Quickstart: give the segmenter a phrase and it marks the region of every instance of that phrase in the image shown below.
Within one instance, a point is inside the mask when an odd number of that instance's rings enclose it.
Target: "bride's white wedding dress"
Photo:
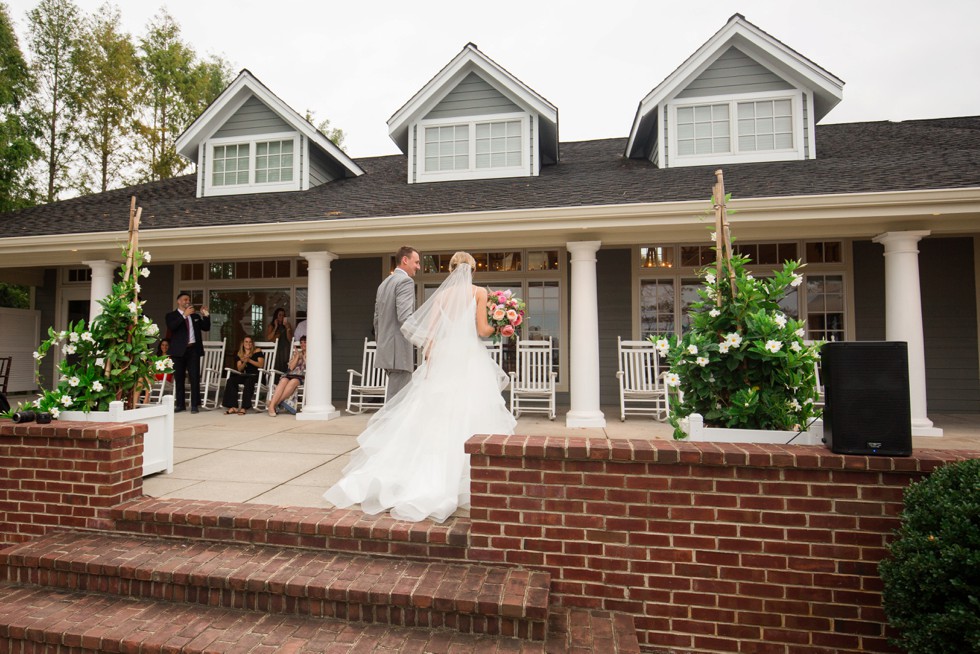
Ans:
[[[457,268],[430,299],[403,325],[402,332],[424,351],[423,361],[413,374],[411,382],[374,415],[358,439],[359,449],[355,451],[340,480],[323,495],[338,508],[358,504],[365,513],[374,514],[390,509],[392,517],[412,522],[430,518],[441,523],[459,507],[469,508],[470,462],[463,445],[473,434],[512,434],[516,422],[500,396],[508,378],[488,354],[476,333],[476,301],[472,291],[470,266],[463,264]]]

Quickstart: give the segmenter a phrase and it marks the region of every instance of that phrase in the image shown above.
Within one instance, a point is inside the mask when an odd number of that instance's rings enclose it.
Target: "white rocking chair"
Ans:
[[[254,342],[255,347],[263,352],[264,360],[264,365],[259,371],[253,395],[252,408],[257,409],[265,407],[270,380],[273,376],[277,350],[277,341],[265,342],[258,341]],[[225,368],[225,383],[226,385],[231,374],[239,372],[235,369]],[[242,399],[244,388],[240,386],[238,400],[240,406]]]
[[[366,410],[372,410],[379,409],[384,406],[387,391],[388,377],[386,371],[375,367],[376,350],[377,344],[365,338],[361,370],[348,369],[349,381],[347,408],[347,413],[360,413]]]
[[[502,339],[495,343],[490,340],[481,339],[481,341],[485,347],[488,353],[498,366],[502,366],[503,362],[503,343]]]
[[[221,402],[219,396],[224,365],[224,360],[226,345],[226,338],[219,341],[202,341],[204,352],[200,370],[201,384],[201,399],[203,408],[217,408]]]
[[[545,413],[551,421],[556,418],[555,399],[557,372],[553,371],[552,358],[552,341],[550,337],[544,340],[522,340],[518,338],[516,346],[516,370],[510,374],[511,413],[518,419],[522,412],[538,412]]]
[[[653,343],[648,341],[623,340],[618,336],[618,362],[619,368],[616,374],[619,383],[621,420],[625,421],[627,415],[650,415],[659,420],[666,420],[669,416],[669,404],[666,387],[659,369],[659,356]]]

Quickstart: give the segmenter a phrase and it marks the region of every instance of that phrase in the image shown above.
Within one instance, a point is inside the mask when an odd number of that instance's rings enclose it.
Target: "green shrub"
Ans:
[[[968,460],[941,467],[924,480],[910,486],[906,491],[901,526],[889,548],[891,557],[882,561],[879,568],[884,585],[883,592],[884,608],[890,624],[900,632],[893,643],[913,654],[962,654],[980,652],[980,460]]]

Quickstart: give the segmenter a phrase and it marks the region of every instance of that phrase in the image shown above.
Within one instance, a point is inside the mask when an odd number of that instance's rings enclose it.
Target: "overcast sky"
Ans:
[[[493,2],[405,1],[247,0],[120,0],[124,25],[133,35],[143,35],[147,22],[164,6],[173,15],[198,53],[223,55],[237,71],[245,67],[298,112],[310,109],[346,132],[345,150],[354,157],[397,153],[387,133],[386,120],[469,42],[558,107],[562,142],[627,136],[639,101],[737,13],[845,81],[844,100],[821,122],[826,123],[980,115],[980,0],[821,0],[815,3],[768,0],[678,2],[610,0],[562,2],[497,0]],[[25,15],[38,0],[6,0],[24,48]],[[75,0],[86,13],[99,9],[102,0]]]

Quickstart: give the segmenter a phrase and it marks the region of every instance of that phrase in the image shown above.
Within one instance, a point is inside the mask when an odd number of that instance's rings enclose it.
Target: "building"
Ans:
[[[346,369],[358,367],[364,339],[371,336],[374,290],[393,265],[391,255],[399,245],[412,244],[425,255],[418,283],[420,302],[442,281],[450,254],[468,249],[478,260],[477,282],[513,290],[529,302],[523,338],[553,337],[560,394],[570,426],[602,426],[601,404],[616,404],[616,339],[683,329],[686,305],[696,298],[697,270],[712,261],[708,199],[716,168],[724,168],[739,249],[751,255],[761,276],[787,258],[804,259],[806,283],[783,305],[787,313],[805,319],[810,339],[909,341],[914,434],[934,433],[928,411],[980,412],[978,333],[980,234],[980,116],[929,120],[819,125],[820,120],[843,99],[843,81],[737,14],[642,100],[624,138],[562,143],[556,107],[470,43],[392,116],[387,128],[403,154],[352,160],[245,69],[177,140],[178,152],[196,164],[195,174],[67,200],[6,215],[0,242],[0,280],[33,287],[32,311],[0,310],[0,323],[21,366],[14,379],[31,386],[30,352],[48,329],[88,315],[109,288],[125,233],[132,195],[143,209],[141,245],[153,254],[151,276],[143,286],[147,313],[161,323],[178,290],[191,292],[195,304],[209,304],[213,318],[212,338],[227,338],[232,351],[243,335],[261,329],[277,306],[308,317],[310,368],[304,419],[327,419],[338,414],[330,399],[346,395]]]

